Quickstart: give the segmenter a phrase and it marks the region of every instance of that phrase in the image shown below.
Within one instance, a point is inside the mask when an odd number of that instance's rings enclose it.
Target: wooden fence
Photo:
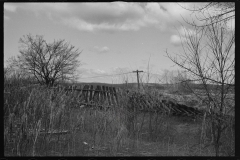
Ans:
[[[115,87],[105,86],[100,86],[98,85],[94,87],[93,85],[80,85],[76,86],[69,86],[65,87],[61,86],[55,87],[52,89],[63,89],[67,92],[73,92],[77,94],[81,103],[81,104],[88,105],[94,105],[98,104],[103,105],[101,104],[112,105],[117,105],[118,103],[118,99],[117,92]]]

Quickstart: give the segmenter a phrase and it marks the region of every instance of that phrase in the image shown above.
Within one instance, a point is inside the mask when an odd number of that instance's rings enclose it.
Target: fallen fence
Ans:
[[[198,109],[193,107],[189,107],[183,104],[180,104],[171,100],[166,98],[167,99],[159,98],[155,97],[155,98],[150,95],[135,92],[130,95],[129,94],[129,99],[130,107],[133,108],[135,107],[137,110],[151,112],[162,112],[176,116],[189,116],[187,117],[194,116],[192,117],[198,116],[202,116],[203,114],[203,112],[202,111]]]
[[[67,92],[76,92],[78,93],[75,93],[79,95],[79,99],[83,105],[94,105],[98,104],[117,105],[118,103],[118,98],[117,94],[116,89],[115,87],[106,86],[102,86],[98,85],[95,87],[92,85],[78,85],[76,86],[69,86],[65,87],[61,86],[51,88],[53,89],[58,89],[62,90],[62,89]]]

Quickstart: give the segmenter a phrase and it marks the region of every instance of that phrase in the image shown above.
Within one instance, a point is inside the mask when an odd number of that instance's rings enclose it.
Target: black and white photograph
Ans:
[[[63,157],[172,157],[235,157],[235,2],[128,2],[124,1],[102,2],[46,2],[3,2],[4,91],[3,128],[5,157],[19,156],[38,157],[52,156]]]

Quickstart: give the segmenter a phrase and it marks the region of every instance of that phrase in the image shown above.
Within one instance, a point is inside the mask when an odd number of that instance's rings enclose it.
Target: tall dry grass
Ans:
[[[197,125],[193,124],[200,127],[191,128],[186,126],[186,121],[180,117],[172,117],[163,112],[155,112],[156,108],[163,107],[159,102],[162,97],[161,93],[153,89],[144,91],[144,94],[148,101],[148,106],[146,110],[139,110],[139,108],[144,107],[138,99],[135,99],[133,104],[129,102],[129,97],[135,92],[131,89],[130,93],[123,91],[119,94],[119,104],[114,106],[109,106],[105,103],[103,108],[97,108],[86,106],[84,107],[80,105],[81,101],[79,97],[76,93],[67,93],[62,90],[55,91],[42,86],[22,86],[19,80],[15,80],[16,85],[4,85],[4,152],[5,156],[109,156],[146,155],[151,155],[145,151],[157,151],[153,155],[163,156],[180,155],[211,155],[212,150],[206,147],[209,142],[210,133],[207,121],[202,121]],[[232,144],[234,144],[234,140],[229,141],[226,137],[230,147],[223,148],[224,151],[229,150],[228,155],[233,149]]]

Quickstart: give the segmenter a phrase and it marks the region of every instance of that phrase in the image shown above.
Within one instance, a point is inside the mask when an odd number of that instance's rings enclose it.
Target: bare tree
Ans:
[[[203,27],[207,25],[209,25],[213,23],[217,23],[223,21],[228,21],[235,18],[235,2],[210,2],[206,3],[202,3],[202,5],[194,5],[191,9],[183,6],[184,5],[179,4],[181,7],[187,10],[192,12],[192,16],[193,14],[195,17],[194,19],[200,22],[202,22],[204,23],[200,25],[196,25],[195,21],[191,22],[184,19],[187,23],[194,26]],[[196,7],[197,6],[199,7]]]
[[[29,34],[29,35],[24,36],[20,39],[19,43],[21,44],[20,49],[20,54],[15,61],[15,65],[23,71],[35,77],[36,80],[41,84],[45,84],[49,86],[53,85],[56,82],[62,80],[70,80],[76,78],[77,74],[77,69],[80,64],[78,58],[80,55],[82,53],[77,50],[79,49],[73,49],[76,48],[63,40],[57,40],[52,43],[48,43],[44,40],[43,36],[36,35],[35,37]]]
[[[215,147],[216,155],[218,157],[220,153],[221,137],[225,129],[229,126],[229,121],[226,120],[226,117],[235,107],[234,101],[235,103],[234,97],[229,97],[230,94],[235,86],[235,29],[231,30],[227,29],[226,22],[222,21],[218,21],[218,23],[215,23],[215,18],[212,18],[209,24],[203,27],[194,26],[194,32],[186,29],[185,31],[185,35],[181,36],[182,40],[183,54],[179,54],[175,57],[170,56],[170,54],[166,51],[167,55],[172,61],[183,69],[187,71],[191,76],[191,80],[196,81],[200,81],[204,93],[199,93],[193,90],[192,90],[195,95],[201,98],[205,97],[211,124],[212,129],[213,143]],[[232,105],[228,105],[230,100],[232,101]]]

